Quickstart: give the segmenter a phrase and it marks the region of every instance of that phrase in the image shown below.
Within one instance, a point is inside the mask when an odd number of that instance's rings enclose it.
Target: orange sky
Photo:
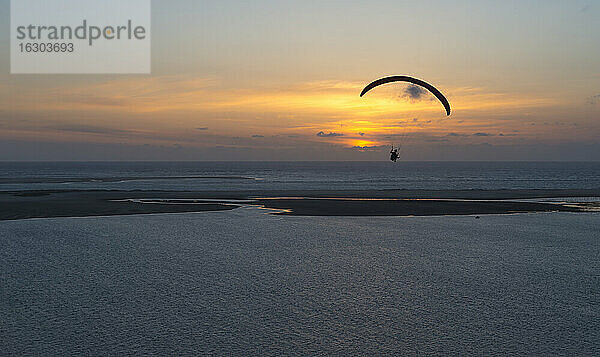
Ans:
[[[6,160],[29,145],[43,142],[44,147],[81,147],[81,159],[87,159],[85,145],[121,146],[125,155],[113,159],[177,159],[177,155],[126,155],[130,147],[186,148],[182,159],[228,158],[232,152],[244,159],[287,159],[287,155],[269,154],[287,152],[291,159],[382,159],[390,144],[407,143],[406,159],[488,159],[527,159],[527,153],[538,152],[532,159],[564,159],[564,146],[571,147],[568,159],[593,158],[590,154],[599,143],[600,89],[600,52],[596,43],[598,6],[575,3],[546,2],[542,11],[531,4],[483,4],[459,1],[451,9],[444,3],[402,5],[396,2],[307,5],[299,2],[290,2],[293,12],[273,2],[258,2],[278,15],[269,17],[260,12],[244,13],[246,5],[235,1],[209,5],[182,0],[169,7],[154,4],[153,74],[148,76],[90,76],[74,75],[56,76],[0,75],[0,138],[7,145],[0,159]],[[358,94],[365,85],[378,77],[395,74],[412,75],[436,85],[448,98],[454,111],[448,119],[441,104],[428,93],[416,99],[406,94],[406,84],[392,84],[375,89],[361,99]],[[359,32],[357,25],[366,13],[372,15],[372,26]],[[393,13],[411,12],[414,18],[394,22]],[[238,16],[236,22],[216,22],[215,17],[228,18],[234,13]],[[34,159],[41,149],[13,157]],[[8,58],[4,56],[0,61],[6,73]],[[511,25],[499,34],[501,24]],[[8,1],[0,0],[0,7],[6,8]],[[451,21],[445,18],[450,12],[455,18]],[[349,22],[339,22],[342,13]],[[417,26],[425,20],[429,27]]]

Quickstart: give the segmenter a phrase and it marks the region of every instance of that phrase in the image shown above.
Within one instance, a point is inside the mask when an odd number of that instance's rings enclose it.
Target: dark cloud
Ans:
[[[196,128],[196,130],[205,131],[210,129],[207,127],[198,127],[200,128]]]
[[[495,136],[495,134],[479,132],[474,134],[473,135],[473,136],[480,137],[488,137]]]
[[[519,135],[514,133],[510,134],[505,134],[501,133],[497,136],[504,137],[512,137],[517,136]]]
[[[386,135],[386,138],[390,138],[401,137],[403,138],[407,136],[407,133],[398,133],[396,134],[392,134]]]
[[[345,135],[341,133],[330,132],[328,133],[323,132],[325,131],[320,131],[320,132],[316,134],[319,137],[340,137]]]
[[[592,96],[587,99],[587,102],[592,105],[599,104],[600,102],[600,94]]]
[[[264,138],[264,136],[262,135],[252,135],[252,138]]]
[[[357,134],[361,136],[361,137],[365,135],[365,133],[364,132],[360,132]]]
[[[426,90],[418,86],[411,84],[404,90],[404,96],[410,98],[408,99],[416,100],[420,100],[427,92]]]
[[[349,149],[352,150],[364,152],[380,151],[383,149],[387,149],[388,147],[386,146],[381,145],[377,146],[354,146]]]
[[[462,137],[469,136],[465,134],[461,134],[452,132],[450,133],[448,133],[447,136],[452,137]]]
[[[496,136],[496,134],[480,132],[472,134],[473,135],[468,134],[464,134],[453,132],[446,134],[446,137],[467,137],[471,136],[476,137],[491,137]],[[517,134],[500,134],[497,136],[512,136]]]
[[[422,121],[417,118],[413,118],[412,120],[408,120],[403,122],[398,122],[396,126],[405,127],[410,123],[414,123],[411,125],[415,125],[420,127],[424,127],[433,122],[434,121],[430,120]]]

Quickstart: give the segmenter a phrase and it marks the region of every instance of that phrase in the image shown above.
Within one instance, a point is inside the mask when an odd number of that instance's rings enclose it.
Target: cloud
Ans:
[[[210,129],[207,127],[198,127],[200,128],[195,128],[197,129],[195,130],[206,131]]]
[[[580,8],[580,13],[585,13],[589,11],[592,7],[592,4],[590,3],[585,4],[583,7]]]
[[[599,104],[600,102],[600,94],[592,96],[587,99],[587,102],[592,105]]]
[[[365,133],[364,132],[360,132],[357,134],[361,136],[361,137],[365,135]]]
[[[264,138],[264,136],[262,135],[252,135],[252,138]]]
[[[131,100],[128,98],[119,97],[99,96],[86,95],[78,93],[72,93],[67,96],[67,95],[61,97],[67,102],[75,104],[80,104],[88,106],[120,107],[131,105]]]
[[[348,149],[357,151],[366,152],[381,151],[382,149],[386,149],[389,147],[382,145],[377,145],[373,146],[354,146]]]
[[[480,137],[488,137],[495,136],[495,134],[479,132],[474,134],[473,135],[473,136]]]
[[[341,137],[345,135],[341,133],[330,132],[328,133],[323,132],[325,131],[320,131],[320,132],[316,134],[319,137]]]
[[[60,131],[81,133],[98,134],[121,134],[130,133],[130,131],[126,130],[104,127],[87,125],[75,124],[57,124],[59,125],[54,125],[48,128]]]
[[[473,134],[464,134],[453,132],[446,134],[446,137],[470,137],[468,136],[477,137],[493,137],[497,135],[495,134],[482,132],[478,132]],[[500,134],[497,136],[516,136],[516,134]]]
[[[424,121],[417,118],[413,118],[412,120],[398,122],[397,125],[401,127],[405,127],[406,126],[410,123],[415,126],[422,127],[424,127],[434,122],[431,120],[426,120]]]
[[[456,133],[454,132],[450,132],[452,133],[448,133],[447,136],[452,137],[464,137],[469,135]]]
[[[408,99],[416,100],[420,100],[427,92],[426,90],[418,86],[411,84],[404,90],[404,96],[410,98]]]

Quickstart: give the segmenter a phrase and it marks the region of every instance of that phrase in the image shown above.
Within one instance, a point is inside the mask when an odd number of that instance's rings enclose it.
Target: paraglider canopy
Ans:
[[[407,76],[391,76],[389,77],[381,78],[371,83],[364,88],[360,95],[361,98],[368,92],[372,89],[381,85],[394,82],[406,82],[421,86],[425,88],[433,94],[443,105],[446,110],[446,114],[450,117],[451,111],[450,104],[444,95],[440,91],[430,84],[419,79]]]

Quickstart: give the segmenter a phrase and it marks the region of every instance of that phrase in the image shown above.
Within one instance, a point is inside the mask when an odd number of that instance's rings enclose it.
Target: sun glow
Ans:
[[[52,117],[56,122],[52,124],[56,129],[47,131],[44,135],[58,135],[78,141],[84,134],[88,140],[122,141],[125,136],[128,141],[151,142],[159,139],[165,142],[191,143],[222,142],[229,138],[237,142],[242,138],[251,138],[250,146],[267,145],[268,140],[259,138],[272,138],[272,143],[284,138],[300,143],[321,142],[343,147],[370,147],[382,145],[394,137],[414,134],[443,136],[451,133],[455,140],[480,132],[506,134],[507,119],[515,118],[509,129],[523,134],[529,129],[522,122],[520,114],[532,108],[555,108],[559,103],[543,98],[492,93],[480,88],[445,88],[454,110],[452,117],[447,118],[440,103],[430,98],[414,101],[398,95],[394,86],[371,93],[368,97],[360,98],[359,91],[363,83],[356,82],[328,81],[300,83],[283,87],[229,88],[222,81],[212,78],[189,78],[185,79],[164,76],[147,78],[131,78],[96,82],[83,86],[75,84],[47,90],[44,95],[30,92],[25,86],[19,98],[37,97],[35,108],[23,99],[7,101],[8,94],[18,89],[0,83],[0,105],[9,105],[16,110],[30,115],[38,113],[45,118]],[[13,128],[10,135],[18,131],[20,135],[39,137],[38,127],[23,120],[18,128]],[[80,118],[82,114],[97,123],[86,127],[73,125],[74,118]],[[200,127],[208,129],[199,131]]]
[[[379,143],[374,141],[364,140],[358,140],[354,139],[347,142],[351,147],[366,148],[377,146],[379,145]]]

